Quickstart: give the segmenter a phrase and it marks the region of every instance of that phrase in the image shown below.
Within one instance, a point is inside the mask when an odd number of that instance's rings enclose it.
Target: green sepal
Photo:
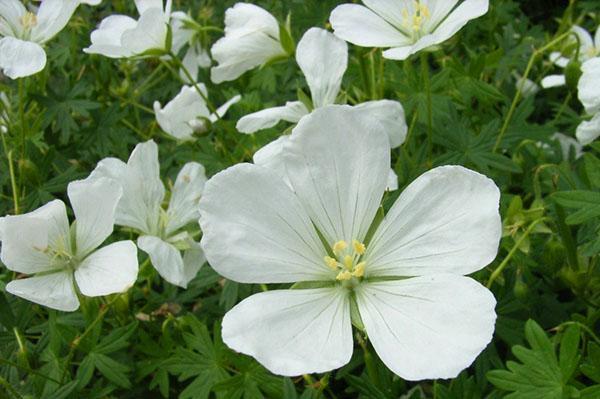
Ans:
[[[580,62],[574,59],[575,60],[570,61],[565,70],[566,83],[569,89],[573,91],[577,91],[577,87],[579,80],[582,75],[581,64]]]
[[[293,56],[295,52],[296,46],[295,42],[291,34],[291,14],[288,14],[285,24],[279,24],[279,39],[282,47],[285,52],[288,56]]]
[[[355,293],[351,293],[353,294],[350,297],[350,312],[352,325],[362,332],[366,332],[366,330],[360,314],[359,308],[356,299]]]
[[[311,98],[300,88],[298,88],[297,91],[297,96],[299,101],[302,102],[309,112],[313,112],[311,111],[314,110],[314,106]]]
[[[172,28],[170,24],[166,24],[167,26],[167,33],[165,43],[165,51],[168,53],[170,53],[172,48],[173,40],[173,35]]]

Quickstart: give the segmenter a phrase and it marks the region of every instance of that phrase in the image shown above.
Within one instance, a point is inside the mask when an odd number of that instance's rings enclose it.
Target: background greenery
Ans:
[[[262,287],[228,282],[205,265],[186,291],[162,281],[140,252],[141,270],[137,285],[125,295],[85,300],[77,313],[60,313],[5,294],[4,287],[16,274],[0,268],[0,397],[17,398],[341,398],[535,398],[600,397],[600,271],[598,264],[600,249],[600,144],[591,145],[582,158],[566,157],[551,136],[558,131],[572,136],[583,112],[575,94],[566,88],[543,91],[525,99],[516,98],[515,72],[522,74],[531,58],[535,57],[530,77],[537,82],[552,70],[545,53],[536,52],[576,22],[594,32],[600,21],[600,10],[596,0],[572,2],[493,0],[489,14],[471,23],[438,51],[421,59],[417,56],[403,62],[383,61],[379,51],[351,46],[350,65],[344,79],[343,96],[351,103],[380,98],[398,99],[404,105],[410,130],[407,142],[391,155],[402,187],[433,166],[458,163],[491,176],[501,188],[505,235],[496,261],[474,276],[491,287],[498,301],[495,339],[474,364],[456,379],[408,383],[390,373],[360,334],[351,363],[331,373],[289,379],[272,375],[251,358],[231,352],[221,343],[219,323],[227,309]],[[296,98],[297,90],[308,88],[293,58],[256,70],[231,83],[213,86],[205,69],[199,79],[207,84],[211,100],[218,105],[239,92],[244,99],[195,143],[179,145],[159,130],[151,110],[153,101],[168,102],[179,90],[182,83],[156,60],[115,60],[83,54],[91,31],[101,18],[116,12],[135,16],[133,1],[107,1],[100,8],[81,6],[67,28],[48,45],[49,63],[43,72],[20,82],[0,79],[0,89],[10,97],[10,124],[0,156],[0,214],[15,213],[14,191],[21,212],[29,211],[56,197],[65,200],[67,182],[86,176],[104,156],[126,159],[135,144],[152,138],[159,143],[162,175],[173,179],[181,166],[191,159],[203,163],[210,175],[238,162],[249,161],[255,151],[288,128],[286,124],[249,136],[237,133],[234,123],[243,115]],[[282,21],[290,13],[295,41],[311,26],[325,27],[330,11],[342,1],[328,0],[255,1]],[[175,1],[174,9],[187,10],[202,24],[222,27],[224,10],[235,1],[194,1]],[[433,142],[428,143],[428,98],[424,70],[431,74]],[[220,35],[212,31],[203,37],[208,48]],[[12,190],[9,163],[18,184]],[[399,192],[389,195],[385,204],[391,204]],[[114,240],[128,237],[123,232],[112,235]]]

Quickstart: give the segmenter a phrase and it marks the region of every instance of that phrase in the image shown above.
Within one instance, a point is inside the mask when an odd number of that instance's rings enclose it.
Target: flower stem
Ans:
[[[19,196],[19,192],[14,171],[12,155],[12,151],[8,151],[8,150],[4,133],[0,132],[0,135],[3,147],[4,152],[7,159],[9,171],[13,201],[14,214],[18,215],[20,212]]]
[[[429,68],[428,61],[428,53],[424,52],[421,52],[421,69],[424,86],[426,94],[427,108],[427,133],[428,155],[428,160],[430,163],[432,159],[433,143],[433,125],[432,104],[431,85]]]

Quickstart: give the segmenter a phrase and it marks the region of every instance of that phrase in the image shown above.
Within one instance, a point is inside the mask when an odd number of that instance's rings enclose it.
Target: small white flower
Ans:
[[[99,3],[95,1],[65,0],[43,0],[35,13],[27,10],[19,0],[0,0],[0,70],[11,79],[21,78],[38,73],[45,67],[47,59],[46,54],[42,46],[62,30],[67,24],[80,3],[95,5]]]
[[[572,150],[574,151],[575,159],[579,159],[583,154],[583,148],[581,142],[571,137],[557,131],[551,138],[558,142],[561,148],[562,154],[564,160],[568,160]]]
[[[533,81],[532,80],[523,78],[521,75],[515,72],[513,75],[516,80],[516,88],[521,91],[522,96],[525,98],[533,96],[540,91],[540,86]]]
[[[348,52],[347,44],[325,30],[317,28],[311,28],[304,34],[297,47],[296,59],[306,78],[312,97],[312,105],[316,109],[334,104],[340,91],[343,76],[347,68]],[[393,149],[403,143],[407,132],[404,109],[399,102],[390,100],[364,102],[354,107],[355,111],[372,116],[380,122],[386,124],[386,130],[390,135],[390,141]],[[310,113],[309,109],[300,101],[294,101],[282,106],[267,109],[244,116],[238,122],[236,127],[240,132],[249,134],[265,128],[273,127],[282,120],[289,122],[296,123],[304,116]]]
[[[140,16],[137,21],[129,16],[121,15],[112,15],[102,20],[98,28],[91,33],[91,45],[82,51],[91,54],[100,54],[112,58],[119,58],[137,56],[151,50],[166,51],[168,27],[171,15],[172,0],[167,0],[163,8],[163,0],[135,0],[135,4]]]
[[[449,39],[470,21],[487,13],[489,6],[489,0],[463,0],[459,5],[459,0],[362,0],[365,6],[353,4],[344,4],[336,7],[331,14],[330,19],[335,35],[357,46],[391,48],[383,52],[383,56],[388,59],[403,60],[422,50],[439,44]]]
[[[213,83],[219,83],[234,80],[246,72],[267,62],[272,59],[287,55],[280,42],[279,24],[275,17],[261,7],[247,3],[238,3],[225,11],[225,36],[217,41],[211,48],[212,57],[220,64],[211,69],[211,79]]]
[[[184,228],[198,218],[198,202],[203,191],[206,178],[203,165],[194,162],[186,163],[179,173],[172,191],[168,207],[165,211],[162,207],[166,189],[160,179],[160,167],[158,159],[158,147],[153,141],[137,144],[127,163],[115,158],[107,158],[101,161],[91,175],[89,179],[109,178],[118,182],[124,191],[116,210],[116,224],[134,229],[142,234],[137,241],[138,246],[149,255],[152,263],[161,276],[170,283],[186,288],[189,281],[193,279],[205,261],[204,255],[199,245]]]
[[[188,45],[188,48],[183,58],[182,62],[184,66],[190,73],[194,81],[190,82],[188,78],[184,72],[180,72],[181,79],[191,84],[198,82],[198,72],[200,68],[206,68],[210,67],[212,62],[207,50],[203,48],[198,36],[197,31],[188,27],[189,24],[195,24],[195,21],[188,15],[182,12],[174,12],[171,14],[172,44],[172,52],[177,55],[184,46]]]
[[[2,240],[1,259],[8,269],[25,274],[36,274],[35,276],[11,281],[5,288],[8,292],[44,306],[63,311],[73,311],[80,307],[74,283],[79,291],[85,296],[100,296],[127,291],[135,282],[138,271],[137,250],[133,241],[120,241],[96,250],[112,233],[115,219],[115,210],[122,193],[121,188],[109,179],[74,181],[68,185],[68,194],[76,219],[73,225],[69,226],[65,205],[61,200],[55,200],[32,212],[22,215],[0,218],[0,236]]]
[[[584,62],[600,55],[600,29],[597,29],[595,37],[594,39],[589,32],[580,26],[574,25],[571,30],[579,38],[570,37],[569,46],[579,43],[579,57],[577,61]],[[542,79],[541,84],[543,88],[549,88],[558,87],[566,85],[566,76],[563,74],[556,74],[552,75],[549,75]],[[564,56],[559,52],[552,52],[549,57],[550,61],[557,66],[564,69],[571,61],[575,56],[574,52],[571,58],[569,58]]]
[[[226,278],[243,283],[301,283],[312,288],[274,290],[253,295],[241,302],[225,315],[222,326],[223,340],[232,349],[252,356],[274,373],[288,376],[329,371],[349,363],[353,349],[351,322],[364,328],[378,355],[393,372],[408,380],[455,377],[460,371],[469,366],[491,340],[495,323],[494,297],[486,288],[465,275],[481,269],[495,258],[501,233],[498,189],[493,181],[480,174],[458,166],[440,167],[425,173],[406,188],[378,226],[373,226],[387,184],[390,165],[390,146],[388,137],[382,126],[352,112],[348,106],[330,106],[317,110],[301,120],[282,150],[289,187],[277,171],[253,164],[238,164],[214,176],[208,182],[200,204],[200,222],[203,232],[201,244],[212,267]]]
[[[206,119],[212,123],[225,115],[230,106],[236,103],[241,99],[241,95],[236,95],[216,110],[216,112],[211,114],[204,99],[194,87],[183,86],[179,94],[163,108],[157,100],[154,104],[154,108],[158,122],[163,131],[175,138],[182,141],[193,140],[193,132],[202,132],[206,130]],[[204,84],[197,84],[206,98],[208,95]]]

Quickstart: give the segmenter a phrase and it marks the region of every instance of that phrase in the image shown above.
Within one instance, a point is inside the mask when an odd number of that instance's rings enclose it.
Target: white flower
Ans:
[[[439,44],[449,39],[470,21],[487,13],[489,6],[489,0],[463,0],[459,5],[459,0],[363,0],[364,6],[353,4],[344,4],[336,7],[331,14],[330,19],[335,35],[357,46],[391,48],[383,52],[383,56],[388,59],[403,60],[419,51]]]
[[[211,69],[211,79],[213,83],[219,83],[234,80],[246,72],[267,62],[272,59],[285,56],[286,53],[280,42],[279,25],[275,17],[261,7],[247,3],[238,3],[225,11],[225,36],[217,41],[211,48],[212,57],[220,64]]]
[[[600,112],[600,56],[586,61],[582,66],[582,74],[578,83],[578,98],[584,106],[587,113],[593,115]]]
[[[594,40],[588,31],[579,26],[575,25],[571,29],[578,39],[571,37],[568,42],[569,46],[579,43],[579,57],[577,61],[584,62],[600,55],[600,29],[597,29]],[[543,88],[548,88],[564,86],[566,83],[566,76],[563,74],[556,74],[552,75],[549,75],[542,79],[541,84]],[[575,52],[571,59],[564,56],[559,52],[552,52],[549,57],[549,60],[554,64],[561,68],[565,69],[574,57],[575,59]]]
[[[317,28],[311,28],[304,35],[298,44],[296,54],[296,60],[305,76],[312,95],[312,105],[316,109],[334,104],[340,90],[343,76],[347,68],[348,53],[347,44],[325,30]],[[353,107],[356,111],[373,117],[386,125],[386,130],[390,135],[390,141],[393,149],[403,143],[407,132],[404,109],[399,102],[390,100],[380,100],[367,102]],[[309,109],[300,101],[294,101],[282,106],[267,109],[244,116],[237,123],[236,128],[243,133],[253,133],[259,130],[275,126],[281,120],[296,123],[304,116],[310,113]]]
[[[163,9],[163,0],[135,0],[135,4],[140,16],[137,21],[129,16],[121,15],[112,15],[102,20],[98,28],[91,33],[91,46],[82,51],[91,54],[100,54],[112,58],[119,58],[137,56],[151,50],[166,51],[168,28],[171,14],[172,0],[167,0]]]
[[[529,79],[524,78],[519,74],[515,72],[513,75],[516,80],[516,87],[521,93],[524,98],[530,97],[535,95],[540,91],[540,87],[533,81]]]
[[[194,81],[190,82],[184,72],[180,72],[181,79],[191,84],[197,82],[198,78],[198,72],[200,68],[208,68],[212,62],[207,50],[203,48],[198,36],[196,30],[189,28],[189,24],[195,24],[192,18],[183,12],[173,12],[171,15],[172,43],[172,53],[177,54],[185,45],[189,46],[183,58],[182,63],[192,76]]]
[[[585,121],[581,122],[576,131],[576,135],[577,139],[581,145],[587,145],[591,143],[597,139],[600,135],[600,111],[589,121]]]
[[[163,108],[159,102],[155,100],[154,107],[157,120],[162,130],[171,136],[179,140],[193,140],[193,132],[202,132],[206,130],[206,122],[204,119],[214,123],[226,113],[230,106],[236,103],[241,99],[241,95],[236,95],[211,114],[203,98],[194,87],[183,86],[179,94]],[[198,86],[203,93],[206,98],[207,96],[206,85],[200,84]]]
[[[568,160],[572,150],[574,151],[575,159],[579,159],[583,155],[583,151],[582,144],[577,140],[571,137],[557,131],[551,138],[559,143],[561,149],[562,155],[564,160]]]
[[[76,220],[73,225],[69,226],[65,205],[61,200],[55,200],[30,213],[0,218],[0,236],[2,240],[1,259],[8,269],[25,274],[36,274],[35,276],[11,281],[5,288],[8,292],[44,306],[63,311],[75,311],[79,305],[74,283],[79,291],[85,296],[100,296],[127,291],[135,282],[138,272],[137,249],[132,241],[120,241],[96,250],[112,233],[117,204],[122,193],[120,187],[108,179],[99,179],[94,181],[78,181],[68,184],[68,194]]]
[[[74,12],[80,3],[97,4],[93,1],[65,0],[43,0],[36,13],[28,11],[19,0],[0,0],[0,69],[4,74],[13,79],[21,78],[35,74],[44,69],[47,60],[45,51],[42,46],[56,35],[66,26]]]
[[[208,181],[200,206],[200,222],[203,232],[201,244],[212,267],[226,278],[243,283],[300,283],[303,289],[273,290],[254,295],[241,302],[225,315],[222,328],[224,342],[233,349],[252,356],[274,373],[288,376],[323,372],[343,366],[350,360],[353,348],[351,322],[364,328],[381,359],[393,371],[405,379],[450,378],[469,366],[491,340],[495,318],[493,295],[473,279],[463,276],[483,268],[495,258],[501,233],[498,187],[484,176],[459,166],[440,167],[425,173],[406,188],[378,226],[373,226],[387,182],[390,165],[390,143],[382,126],[353,112],[346,106],[330,106],[316,111],[302,119],[283,148],[283,161],[291,189],[275,170],[251,164],[238,164],[216,175]]]
[[[158,159],[158,147],[153,141],[137,144],[127,163],[115,158],[107,158],[101,161],[89,178],[109,178],[118,182],[123,189],[123,195],[120,200],[116,212],[116,224],[132,228],[143,234],[137,240],[138,247],[149,255],[152,263],[161,276],[170,283],[186,288],[188,283],[193,279],[205,261],[204,255],[199,245],[184,228],[198,219],[198,202],[203,191],[206,178],[203,166],[194,162],[186,163],[179,173],[172,190],[168,207],[165,211],[161,206],[165,196],[165,188],[160,179],[160,167]]]

